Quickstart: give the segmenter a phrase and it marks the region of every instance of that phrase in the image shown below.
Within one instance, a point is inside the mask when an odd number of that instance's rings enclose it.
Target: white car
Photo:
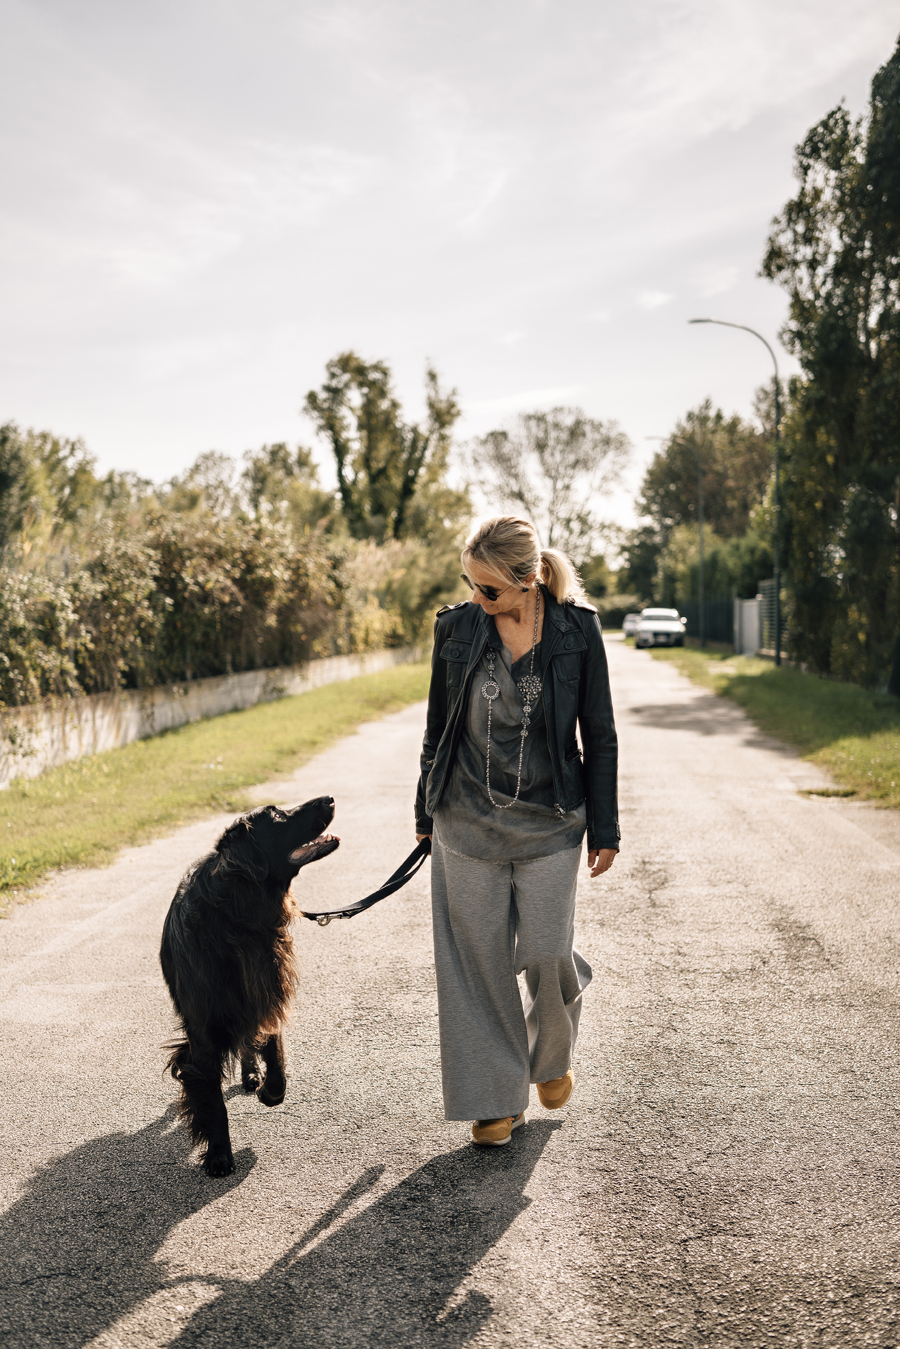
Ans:
[[[634,636],[638,624],[640,620],[640,615],[636,613],[631,613],[624,616],[622,628],[624,637]]]
[[[642,648],[656,646],[684,646],[684,629],[687,620],[681,617],[676,609],[649,608],[642,611],[635,632],[635,647]]]

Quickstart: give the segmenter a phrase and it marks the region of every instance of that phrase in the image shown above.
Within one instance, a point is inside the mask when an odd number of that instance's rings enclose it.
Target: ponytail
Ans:
[[[567,601],[586,600],[586,594],[581,579],[567,556],[559,550],[551,548],[541,550],[539,578],[556,600],[560,603]]]

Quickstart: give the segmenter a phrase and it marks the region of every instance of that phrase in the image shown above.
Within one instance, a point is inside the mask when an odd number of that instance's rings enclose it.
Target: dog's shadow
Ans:
[[[471,1342],[493,1313],[490,1299],[478,1289],[460,1290],[467,1277],[530,1203],[523,1191],[558,1122],[535,1121],[502,1149],[478,1150],[470,1146],[436,1157],[369,1203],[385,1167],[366,1169],[282,1257],[254,1282],[204,1272],[203,1282],[221,1291],[198,1309],[171,1344],[180,1347],[241,1342],[271,1346],[431,1345],[454,1349]],[[243,1181],[257,1159],[249,1150],[236,1154],[237,1173],[212,1183],[189,1157],[189,1141],[170,1110],[136,1134],[113,1133],[87,1143],[41,1167],[0,1222],[0,1339],[12,1349],[34,1345],[83,1346],[173,1282],[156,1255],[174,1227]]]
[[[38,1168],[21,1196],[0,1219],[0,1340],[11,1349],[41,1344],[81,1346],[168,1283],[165,1266],[154,1259],[172,1229],[245,1179],[257,1159],[250,1149],[236,1155],[236,1173],[212,1185],[190,1157],[190,1142],[172,1107],[137,1133],[117,1132],[96,1138]]]

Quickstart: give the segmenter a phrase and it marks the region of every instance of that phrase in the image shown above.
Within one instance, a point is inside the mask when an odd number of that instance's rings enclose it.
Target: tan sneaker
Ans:
[[[500,1146],[510,1142],[511,1132],[526,1122],[525,1111],[516,1116],[493,1120],[476,1121],[472,1127],[472,1139],[474,1144],[489,1146]]]
[[[538,1096],[542,1106],[547,1109],[558,1109],[565,1105],[571,1097],[575,1080],[571,1069],[563,1076],[537,1085]]]

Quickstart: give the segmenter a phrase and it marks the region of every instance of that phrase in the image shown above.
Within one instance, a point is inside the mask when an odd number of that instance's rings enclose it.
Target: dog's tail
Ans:
[[[189,1071],[190,1063],[190,1043],[186,1036],[162,1046],[168,1055],[163,1071],[164,1075],[168,1073],[177,1081],[182,1081],[185,1069]]]
[[[197,1060],[188,1038],[184,1037],[164,1046],[168,1053],[165,1069],[181,1086],[176,1106],[180,1118],[187,1128],[195,1145],[208,1142],[208,1131],[209,1106],[221,1101],[220,1088],[227,1064],[222,1057],[214,1053],[205,1059]]]
[[[221,1084],[235,1068],[245,1047],[242,1043],[236,1046],[207,1048],[195,1051],[186,1035],[161,1046],[168,1056],[163,1069],[163,1075],[169,1074],[177,1081],[183,1083],[188,1079],[200,1077],[208,1079],[212,1076]]]
[[[185,1037],[173,1041],[163,1046],[168,1054],[163,1073],[168,1073],[180,1084],[180,1089],[176,1106],[180,1119],[187,1127],[194,1144],[207,1141],[201,1128],[198,1115],[193,1106],[190,1095],[186,1089],[186,1079],[197,1076],[196,1069],[191,1060],[190,1041]]]

